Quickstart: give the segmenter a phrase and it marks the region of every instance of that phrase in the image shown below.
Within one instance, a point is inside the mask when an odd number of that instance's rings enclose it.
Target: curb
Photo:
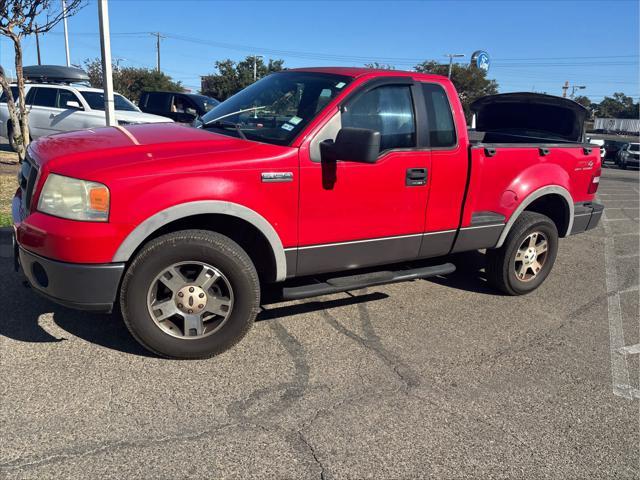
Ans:
[[[0,245],[11,245],[12,243],[13,228],[11,227],[0,227]]]

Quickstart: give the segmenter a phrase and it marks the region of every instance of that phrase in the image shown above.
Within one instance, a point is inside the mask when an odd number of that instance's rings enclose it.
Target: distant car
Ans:
[[[155,91],[151,92],[143,92],[138,103],[140,109],[144,112],[152,114],[164,116],[180,123],[191,123],[198,117],[203,115],[220,103],[218,100],[207,96],[180,92],[160,91]]]
[[[618,151],[619,153],[620,149],[626,145],[627,143],[616,140],[605,140],[604,145],[605,150],[606,148],[606,156],[605,160],[615,162],[617,163]]]
[[[616,162],[621,169],[625,169],[629,166],[640,167],[640,143],[628,143],[619,150]]]
[[[86,76],[82,70],[70,68],[68,74],[68,83],[64,83],[64,77],[46,78],[57,83],[29,83],[25,85],[25,101],[29,114],[29,123],[30,137],[34,140],[47,135],[68,131],[105,126],[104,97],[103,90],[79,85],[70,84],[83,76],[77,70]],[[164,117],[143,113],[131,102],[120,94],[114,94],[115,116],[119,125],[147,123],[164,123],[172,121]],[[5,93],[0,98],[0,136],[7,138],[12,148],[14,148],[12,131],[14,127],[10,122]],[[68,67],[42,66],[38,71],[44,71],[48,68],[53,71],[64,73]],[[17,86],[11,85],[12,91],[17,101]],[[28,70],[25,66],[25,77]]]

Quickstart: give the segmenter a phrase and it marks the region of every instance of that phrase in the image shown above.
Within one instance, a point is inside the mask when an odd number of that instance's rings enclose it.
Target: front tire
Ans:
[[[184,359],[208,358],[224,352],[242,339],[249,331],[256,317],[260,303],[260,287],[257,272],[247,253],[235,242],[220,234],[203,230],[185,230],[164,235],[149,242],[137,255],[124,276],[120,296],[121,309],[124,321],[134,338],[147,349],[164,357]]]
[[[556,259],[558,248],[558,234],[556,226],[550,218],[538,213],[525,211],[516,219],[501,248],[487,250],[487,275],[489,283],[499,290],[509,295],[523,295],[531,292],[540,286],[548,276]]]

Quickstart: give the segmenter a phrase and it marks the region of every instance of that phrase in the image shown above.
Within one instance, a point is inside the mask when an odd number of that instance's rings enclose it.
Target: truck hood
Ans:
[[[114,177],[159,175],[231,168],[249,168],[248,163],[260,164],[291,153],[293,148],[266,144],[214,133],[174,123],[161,123],[99,128],[63,133],[41,138],[29,146],[30,156],[45,170],[68,176],[98,181],[104,181]]]
[[[587,109],[572,100],[555,96],[525,92],[494,95],[483,97],[473,102],[470,107],[475,116],[476,131],[486,132],[484,141],[491,141],[508,143],[539,142],[543,141],[554,142],[583,142],[584,123],[588,113]]]

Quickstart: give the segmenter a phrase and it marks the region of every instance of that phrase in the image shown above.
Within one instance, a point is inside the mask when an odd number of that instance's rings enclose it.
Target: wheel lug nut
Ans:
[[[193,313],[193,310],[189,309],[188,312],[189,314]]]
[[[179,303],[178,306],[178,308],[183,308],[183,304],[181,303]]]
[[[193,293],[194,291],[194,287],[190,287],[189,290],[190,293]]]
[[[182,297],[181,298],[185,295],[181,292],[179,292],[178,295],[178,297]]]
[[[199,296],[199,298],[204,298],[205,294],[204,296],[204,293],[200,293]]]
[[[199,310],[200,309],[204,308],[204,306],[205,305],[201,304],[199,305],[198,306]]]

